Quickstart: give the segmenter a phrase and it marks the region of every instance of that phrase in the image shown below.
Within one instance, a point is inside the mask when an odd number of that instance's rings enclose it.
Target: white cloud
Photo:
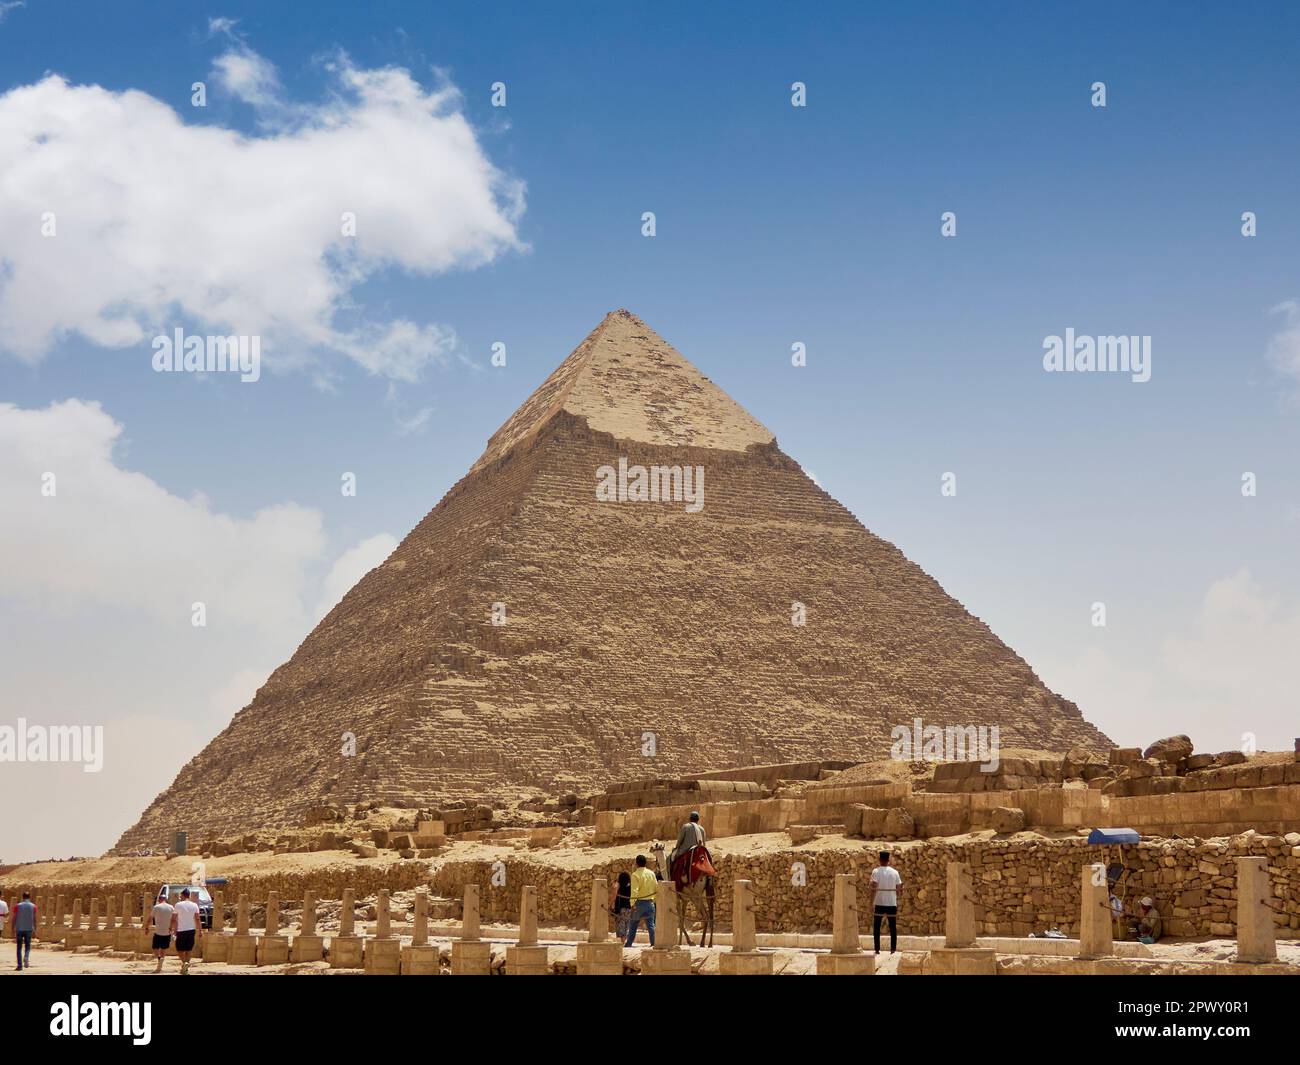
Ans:
[[[1201,751],[1238,749],[1244,733],[1254,733],[1259,749],[1290,750],[1296,731],[1296,691],[1300,689],[1300,670],[1293,649],[1300,644],[1300,607],[1290,607],[1260,586],[1245,569],[1211,583],[1197,612],[1180,628],[1161,636],[1123,640],[1105,635],[1113,629],[1094,630],[1089,647],[1070,660],[1038,662],[1040,674],[1049,686],[1077,702],[1084,715],[1123,746],[1145,746],[1164,735],[1186,733]]]
[[[204,602],[209,626],[247,626],[275,634],[304,622],[301,593],[306,567],[324,555],[325,539],[319,513],[293,504],[271,505],[244,519],[216,512],[199,496],[186,501],[171,494],[149,478],[116,465],[113,451],[123,429],[97,404],[71,400],[38,411],[0,403],[0,496],[5,502],[5,521],[0,522],[0,587],[7,593],[66,607],[97,603],[144,611],[160,620],[188,625],[192,603]],[[44,475],[53,474],[54,497],[40,494]]]
[[[1270,339],[1267,351],[1268,360],[1278,372],[1300,384],[1300,301],[1292,299],[1284,301],[1273,308],[1271,313],[1284,315],[1284,327]]]
[[[0,348],[35,363],[62,337],[77,333],[106,348],[138,347],[144,360],[151,336],[177,327],[261,336],[268,367],[300,366],[327,352],[341,352],[371,373],[409,381],[456,346],[454,333],[442,326],[397,320],[358,321],[350,290],[379,271],[390,267],[422,275],[482,265],[521,246],[515,227],[523,208],[523,185],[500,172],[485,155],[452,87],[425,89],[402,69],[360,70],[342,56],[328,66],[336,91],[315,105],[287,104],[272,65],[237,40],[215,63],[214,93],[228,91],[275,121],[258,137],[186,119],[147,93],[71,84],[56,75],[0,95],[0,172],[5,174],[5,195],[0,198]],[[345,211],[356,217],[356,237],[341,235]],[[53,214],[56,236],[42,235],[45,213]]]
[[[0,2],[0,23],[4,22],[12,11],[25,6],[24,0],[6,0],[6,2]]]
[[[276,69],[272,63],[245,46],[241,45],[227,51],[215,61],[214,68],[219,84],[237,99],[258,107],[280,107],[282,91]]]
[[[360,542],[330,564],[319,512],[283,502],[246,517],[222,513],[200,495],[182,498],[122,464],[114,451],[125,429],[97,404],[71,400],[34,411],[0,403],[0,625],[4,683],[0,724],[101,724],[105,739],[103,772],[85,774],[79,765],[0,765],[0,810],[24,813],[7,821],[0,842],[0,859],[10,861],[106,850],[198,750],[220,731],[355,581],[394,550],[396,538],[383,533]],[[192,627],[189,607],[196,599],[207,603],[207,628]],[[42,476],[55,473],[55,496],[41,496]]]

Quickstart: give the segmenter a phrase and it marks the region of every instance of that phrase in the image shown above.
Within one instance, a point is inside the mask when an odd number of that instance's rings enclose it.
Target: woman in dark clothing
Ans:
[[[619,872],[616,883],[611,887],[611,908],[615,921],[615,934],[621,938],[625,937],[631,914],[631,881],[630,874],[626,872]]]

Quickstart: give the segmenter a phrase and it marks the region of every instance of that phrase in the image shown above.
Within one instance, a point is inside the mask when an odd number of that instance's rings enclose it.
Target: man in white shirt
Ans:
[[[0,938],[4,937],[4,930],[8,921],[9,915],[9,906],[1,894],[0,896]]]
[[[191,898],[189,888],[181,891],[181,900],[175,905],[174,924],[177,952],[182,962],[181,975],[188,974],[191,956],[197,936],[201,935],[201,920],[199,907]]]
[[[897,920],[898,892],[903,882],[900,874],[890,864],[890,853],[882,850],[879,854],[879,865],[872,873],[870,878],[873,889],[873,929],[875,953],[879,955],[882,920],[888,918],[890,937],[890,954],[895,953],[897,942]]]
[[[153,934],[152,945],[157,961],[156,973],[160,973],[163,967],[165,954],[171,943],[171,935],[175,921],[175,909],[167,900],[167,896],[163,893],[151,910],[151,926]]]

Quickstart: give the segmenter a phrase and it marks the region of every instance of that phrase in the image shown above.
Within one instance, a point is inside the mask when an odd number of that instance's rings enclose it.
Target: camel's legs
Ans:
[[[678,944],[680,944],[683,938],[688,946],[693,944],[686,926],[687,905],[685,897],[681,893],[677,893],[676,900],[679,936]]]
[[[710,890],[706,890],[707,909],[706,928],[708,935],[708,947],[713,948],[714,914],[714,904],[715,900],[714,893]],[[703,934],[702,936],[702,945],[703,943]]]

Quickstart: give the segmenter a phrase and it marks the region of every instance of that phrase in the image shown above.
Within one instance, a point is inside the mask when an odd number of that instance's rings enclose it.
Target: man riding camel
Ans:
[[[706,832],[699,823],[700,814],[696,811],[692,811],[689,816],[689,820],[683,825],[675,846],[669,857],[669,869],[672,870],[678,858],[696,847],[704,846],[706,842]]]

